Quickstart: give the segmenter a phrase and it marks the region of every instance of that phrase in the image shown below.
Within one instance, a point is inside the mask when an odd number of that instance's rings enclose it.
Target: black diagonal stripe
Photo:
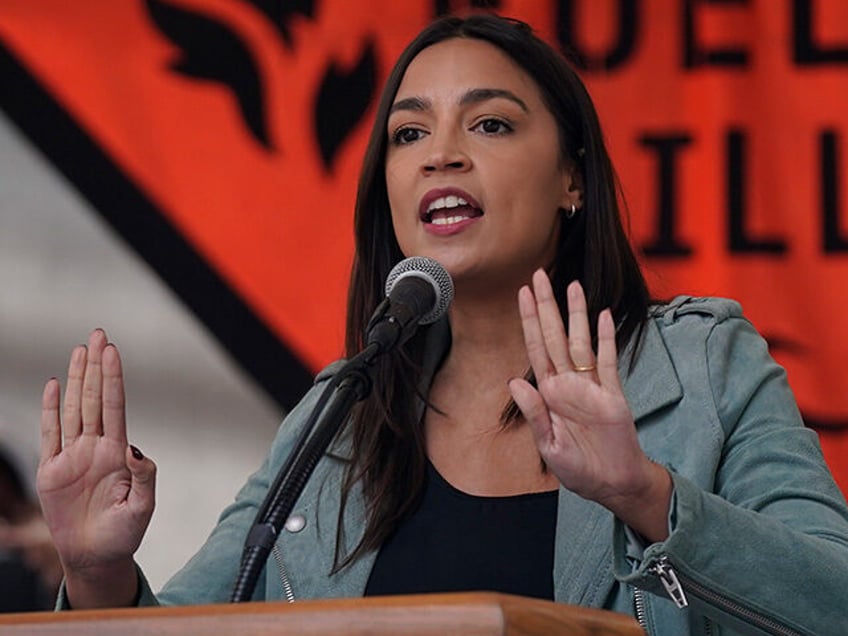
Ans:
[[[828,431],[833,432],[837,431],[844,432],[848,431],[848,418],[832,418],[830,419],[817,417],[813,417],[807,414],[806,415],[802,409],[801,413],[803,421],[808,427],[820,432],[824,432]]]
[[[27,71],[0,41],[0,107],[131,247],[135,249],[198,317],[231,355],[283,409],[290,410],[312,383],[311,374],[303,362],[288,349],[183,238],[138,187],[110,161],[109,157],[77,125],[69,115]]]

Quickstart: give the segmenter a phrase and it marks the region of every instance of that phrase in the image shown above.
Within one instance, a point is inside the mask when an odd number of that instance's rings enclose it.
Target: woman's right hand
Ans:
[[[37,478],[37,487],[43,510],[65,573],[67,598],[74,608],[130,605],[136,597],[138,585],[133,556],[150,521],[154,507],[155,464],[127,443],[123,379],[120,358],[116,347],[108,342],[104,332],[97,328],[90,335],[87,347],[78,345],[72,352],[60,418],[60,384],[54,377],[46,384],[42,398],[41,455]]]

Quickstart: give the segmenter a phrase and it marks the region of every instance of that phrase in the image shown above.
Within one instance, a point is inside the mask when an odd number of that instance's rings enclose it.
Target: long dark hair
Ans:
[[[582,180],[583,207],[573,219],[564,222],[551,272],[560,308],[565,311],[565,289],[570,280],[579,279],[585,289],[591,322],[595,326],[599,311],[609,306],[617,326],[617,340],[620,349],[635,336],[646,319],[650,299],[646,285],[621,223],[619,184],[606,149],[595,108],[580,78],[559,53],[534,35],[527,23],[491,15],[475,15],[466,18],[446,17],[429,25],[407,46],[390,73],[379,104],[361,172],[355,211],[355,254],[349,289],[345,352],[349,357],[362,350],[364,333],[369,317],[384,295],[383,284],[391,268],[404,257],[394,236],[385,180],[388,114],[408,65],[424,48],[451,38],[474,38],[493,44],[515,61],[537,83],[546,105],[557,121],[562,158],[575,164]],[[369,398],[357,405],[350,424],[355,460],[349,465],[344,482],[343,503],[356,483],[360,481],[367,505],[365,537],[349,555],[340,555],[342,540],[341,514],[335,567],[342,567],[364,553],[379,547],[414,508],[422,491],[427,462],[423,427],[420,416],[423,397],[418,390],[427,328],[422,328],[397,355],[383,358],[375,370],[374,388]]]

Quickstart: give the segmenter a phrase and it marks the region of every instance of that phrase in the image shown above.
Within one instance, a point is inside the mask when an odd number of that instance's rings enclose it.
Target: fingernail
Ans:
[[[130,445],[131,452],[134,458],[138,460],[143,460],[144,456],[142,452],[135,446],[134,445]]]

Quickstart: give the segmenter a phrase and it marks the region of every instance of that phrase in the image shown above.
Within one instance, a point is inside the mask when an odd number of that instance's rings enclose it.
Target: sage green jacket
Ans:
[[[675,488],[668,540],[642,548],[609,511],[560,487],[553,577],[556,600],[637,615],[649,634],[665,636],[798,633],[813,636],[848,635],[848,509],[823,460],[816,434],[803,426],[783,370],[769,356],[766,345],[733,301],[682,297],[652,311],[639,348],[628,347],[619,361],[624,388],[645,454],[671,470]],[[362,596],[376,555],[371,553],[332,575],[343,470],[351,458],[343,436],[320,462],[294,510],[306,523],[283,531],[277,542],[283,568],[270,558],[254,595],[258,599],[283,599],[285,582],[295,599]],[[228,601],[237,572],[245,536],[268,489],[335,366],[318,375],[315,386],[285,420],[262,467],[247,481],[198,553],[154,596],[142,577],[141,604],[196,604]],[[364,502],[356,491],[345,508],[344,524],[347,549],[357,544],[364,526]],[[449,341],[446,322],[429,327],[430,353],[424,379],[426,387]],[[681,609],[671,600],[657,572],[662,565],[672,569],[666,579],[682,587]]]

